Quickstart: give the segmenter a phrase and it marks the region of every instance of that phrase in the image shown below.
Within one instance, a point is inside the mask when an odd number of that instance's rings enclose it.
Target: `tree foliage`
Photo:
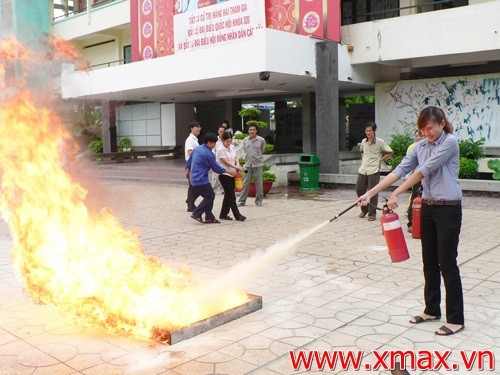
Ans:
[[[242,118],[247,120],[245,122],[247,131],[249,126],[255,126],[259,129],[261,128],[265,128],[269,125],[268,124],[267,122],[258,120],[259,115],[263,112],[257,108],[253,107],[242,108],[238,113],[238,115]]]
[[[75,137],[85,137],[94,140],[101,139],[102,124],[101,111],[101,107],[91,107],[81,106],[73,115],[71,121],[71,130]]]

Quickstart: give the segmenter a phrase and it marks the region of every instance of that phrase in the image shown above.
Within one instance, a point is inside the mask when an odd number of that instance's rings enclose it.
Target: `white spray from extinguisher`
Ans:
[[[195,299],[201,304],[212,303],[216,302],[217,297],[223,295],[230,290],[239,290],[247,284],[253,281],[270,268],[283,256],[295,248],[295,246],[305,239],[313,234],[351,209],[357,206],[356,202],[334,217],[316,226],[302,231],[290,238],[276,243],[263,250],[258,251],[248,260],[238,264],[231,269],[224,275],[206,284],[206,287],[200,289]]]

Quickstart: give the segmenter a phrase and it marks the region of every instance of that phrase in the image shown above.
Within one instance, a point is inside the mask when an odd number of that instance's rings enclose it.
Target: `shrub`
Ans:
[[[101,138],[102,125],[101,110],[100,106],[95,108],[82,106],[83,107],[79,107],[77,111],[71,114],[71,118],[70,122],[71,126],[71,130],[74,136],[77,137],[84,136],[88,138],[94,140]]]
[[[118,144],[118,146],[117,148],[119,152],[128,151],[130,151],[132,147],[132,143],[131,139],[127,137],[122,137],[124,138],[121,138]]]
[[[459,141],[460,157],[464,157],[468,159],[476,160],[480,159],[484,157],[484,148],[485,138],[481,138],[480,140],[474,142],[472,138],[471,139]]]
[[[264,153],[270,153],[274,151],[275,147],[274,145],[270,144],[266,144],[264,151]]]
[[[247,107],[249,108],[244,108],[239,111],[238,114],[240,117],[244,119],[248,119],[245,123],[248,129],[249,126],[256,126],[258,129],[267,127],[267,122],[258,120],[258,116],[262,113],[262,111],[256,108],[252,107]]]
[[[460,179],[474,179],[478,177],[478,164],[477,160],[469,159],[468,159],[464,157],[460,157],[459,176]]]
[[[252,118],[257,118],[262,112],[262,111],[254,107],[249,107],[245,108],[242,108],[238,113],[239,116],[243,118],[247,118],[245,117]]]
[[[471,138],[467,140],[460,140],[459,143],[460,161],[459,178],[470,179],[474,179],[479,177],[478,170],[478,164],[477,160],[484,157],[484,146],[485,138],[481,138],[479,141],[475,141]]]
[[[487,165],[489,169],[493,170],[493,179],[498,180],[500,180],[500,159],[493,159],[488,161]]]
[[[239,132],[237,132],[233,135],[233,139],[240,140],[242,140],[248,136],[248,134],[244,133],[237,131]]]
[[[404,157],[405,156],[394,156],[389,160],[391,164],[391,171],[395,169],[401,162]]]
[[[405,156],[408,148],[413,142],[414,144],[414,137],[413,137],[408,133],[397,133],[392,135],[391,141],[389,144],[394,153],[394,156]]]
[[[391,170],[394,170],[400,163],[406,154],[408,148],[414,141],[413,136],[406,132],[404,133],[397,133],[393,134],[389,145],[393,151],[394,155],[389,161],[391,165]]]
[[[102,153],[103,151],[103,144],[102,140],[94,140],[87,146],[87,150],[93,153]]]
[[[277,178],[275,173],[270,171],[266,171],[264,172],[263,173],[263,181],[276,181]]]
[[[264,164],[263,167],[263,180],[264,182],[269,181],[276,181],[277,177],[275,173],[271,171],[270,170],[271,166],[267,164]]]
[[[267,122],[258,120],[250,120],[246,122],[247,128],[251,126],[255,126],[259,129],[262,128],[266,128],[267,126]]]

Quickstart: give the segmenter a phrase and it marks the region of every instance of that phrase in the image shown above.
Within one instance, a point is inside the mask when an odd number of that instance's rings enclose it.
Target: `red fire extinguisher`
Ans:
[[[412,237],[416,239],[420,239],[420,233],[421,215],[422,199],[421,195],[418,195],[412,202],[412,210],[411,215],[412,213]]]
[[[410,258],[399,218],[399,216],[394,212],[390,210],[383,216],[383,224],[384,236],[386,241],[392,263],[399,262],[406,260]]]
[[[237,192],[241,192],[243,189],[243,182],[242,177],[237,171],[235,175],[234,174],[235,187],[235,191]]]

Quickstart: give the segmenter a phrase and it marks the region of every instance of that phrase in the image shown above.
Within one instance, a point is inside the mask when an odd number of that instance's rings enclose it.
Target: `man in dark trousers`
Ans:
[[[356,192],[358,197],[366,193],[366,191],[377,185],[380,180],[380,166],[382,162],[392,157],[393,151],[383,139],[376,137],[376,133],[377,125],[372,122],[368,122],[365,126],[365,132],[366,138],[362,140],[360,149],[362,156],[362,161],[358,173],[356,188]],[[368,220],[373,222],[376,218],[376,209],[378,202],[378,195],[374,195],[370,200],[370,206],[361,206],[360,218],[364,218],[368,212]]]
[[[231,168],[227,170],[217,164],[215,157],[212,151],[217,141],[217,136],[213,133],[207,133],[204,137],[204,144],[194,149],[190,157],[186,163],[186,176],[197,193],[204,198],[196,208],[195,208],[191,217],[201,223],[209,224],[212,223],[221,223],[215,217],[212,212],[215,197],[215,193],[209,181],[208,174],[210,169],[216,174],[228,173],[234,177],[236,169]],[[205,220],[201,217],[205,213]]]

